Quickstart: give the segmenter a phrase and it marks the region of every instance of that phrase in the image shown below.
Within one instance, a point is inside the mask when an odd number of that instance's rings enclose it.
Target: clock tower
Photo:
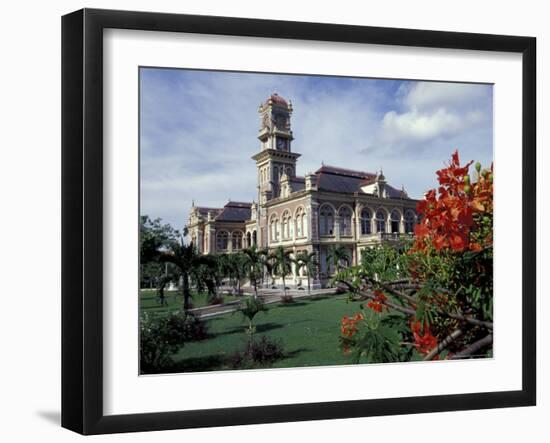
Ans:
[[[260,151],[251,158],[256,161],[258,176],[258,201],[263,204],[269,199],[280,197],[280,184],[281,178],[285,173],[290,179],[296,175],[296,161],[300,154],[291,152],[293,137],[290,118],[292,113],[292,104],[274,92],[269,98],[260,105],[259,112],[261,124],[258,136],[260,143]]]

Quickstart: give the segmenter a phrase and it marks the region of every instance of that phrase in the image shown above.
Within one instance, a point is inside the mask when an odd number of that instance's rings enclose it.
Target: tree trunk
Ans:
[[[286,292],[286,288],[285,277],[284,271],[282,275],[283,287],[284,293],[285,299],[287,294]]]
[[[253,271],[252,275],[254,288],[255,297],[257,300],[258,296],[257,283],[257,279],[255,278],[255,274]]]
[[[312,293],[311,292],[310,283],[310,279],[309,270],[307,274],[308,288],[308,294]]]
[[[183,280],[183,298],[184,304],[183,308],[186,314],[190,307],[190,302],[189,304],[190,298],[189,277],[187,272],[183,272],[182,274]]]

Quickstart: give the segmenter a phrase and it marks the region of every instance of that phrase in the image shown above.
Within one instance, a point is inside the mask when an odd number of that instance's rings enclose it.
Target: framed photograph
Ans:
[[[62,426],[83,434],[94,434],[536,405],[535,269],[536,257],[536,42],[535,38],[236,18],[84,9],[62,19]]]

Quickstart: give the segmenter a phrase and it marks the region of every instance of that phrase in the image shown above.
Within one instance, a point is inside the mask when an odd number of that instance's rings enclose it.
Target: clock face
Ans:
[[[282,138],[277,138],[276,145],[277,149],[281,149],[282,150],[286,149],[286,146],[287,140]]]

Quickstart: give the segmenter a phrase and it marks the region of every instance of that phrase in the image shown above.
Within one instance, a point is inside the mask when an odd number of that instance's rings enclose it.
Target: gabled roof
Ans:
[[[331,166],[324,165],[315,172],[317,179],[317,189],[331,192],[350,193],[363,192],[361,188],[375,183],[377,179],[377,174],[369,172],[354,170]],[[402,191],[386,183],[384,184],[386,195],[390,198],[410,198]]]
[[[374,173],[349,169],[338,167],[326,165],[322,165],[316,172],[316,174],[320,173],[324,173],[340,175],[359,178],[365,179],[370,178],[375,178],[376,174]]]
[[[230,201],[222,208],[221,212],[217,215],[215,219],[216,221],[235,222],[243,222],[251,218],[251,209],[252,203],[244,202],[238,202]]]
[[[390,185],[386,184],[385,187],[386,192],[390,198],[402,198],[409,199],[409,197],[401,190],[395,188]]]
[[[294,192],[301,191],[305,189],[305,178],[300,176],[296,176],[294,177],[290,177],[289,180],[292,184],[292,191]]]
[[[371,180],[375,178],[376,174],[368,172],[353,170],[330,166],[324,165],[315,172],[317,176],[317,185],[318,189],[332,192],[351,193],[358,192],[363,185],[362,183],[366,180]]]
[[[214,216],[218,215],[223,209],[223,208],[200,207],[195,207],[195,208],[199,213],[202,216],[207,217],[208,213],[208,212],[212,211],[214,214]]]

